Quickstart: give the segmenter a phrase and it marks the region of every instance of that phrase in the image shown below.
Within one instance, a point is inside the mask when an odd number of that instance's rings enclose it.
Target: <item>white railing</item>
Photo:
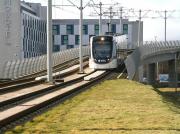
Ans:
[[[0,73],[0,78],[3,79],[16,79],[25,76],[33,74],[41,71],[46,70],[47,66],[46,68],[47,59],[46,61],[46,55],[37,57],[33,58],[30,58],[22,60],[9,61],[5,63],[1,74]],[[79,49],[77,48],[73,48],[75,49],[70,49],[59,52],[53,54],[53,66],[56,66],[68,61],[75,59],[79,57]],[[83,47],[83,56],[88,56],[89,54],[89,47]]]
[[[139,47],[137,47],[131,55],[129,55],[125,61],[126,66],[128,73],[129,79],[133,79],[137,71],[141,64],[142,66],[145,58],[150,57],[157,57],[162,54],[175,53],[180,51],[180,41],[168,41],[166,42],[162,41],[156,42],[158,41],[153,41],[149,42],[145,42]],[[158,58],[157,59],[158,61]]]
[[[144,45],[139,47],[140,53],[141,51],[141,57],[139,58],[144,59],[142,58],[147,57],[151,55],[156,55],[158,53],[165,53],[169,51],[175,51],[180,48],[180,41],[168,41],[165,43],[164,41],[156,42],[158,41],[154,42],[150,41],[152,42],[144,42]]]

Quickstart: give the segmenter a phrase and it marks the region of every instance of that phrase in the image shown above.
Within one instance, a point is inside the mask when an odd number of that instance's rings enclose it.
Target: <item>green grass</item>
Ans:
[[[153,87],[144,85],[136,82],[120,79],[122,80],[113,80],[107,81],[90,89],[71,99],[66,101],[62,104],[43,114],[35,118],[31,121],[21,126],[18,126],[12,130],[5,133],[8,134],[15,134],[19,133],[30,134],[55,134],[59,133],[68,134],[108,134],[110,133],[117,134],[180,134],[180,117],[179,110],[176,106],[176,111],[172,110],[173,104],[166,101],[164,99],[160,94],[153,90]]]

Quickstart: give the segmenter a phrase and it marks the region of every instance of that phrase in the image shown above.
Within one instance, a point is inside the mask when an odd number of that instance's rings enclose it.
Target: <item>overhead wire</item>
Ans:
[[[143,12],[145,12],[144,15],[140,16],[143,18],[150,18],[155,19],[160,18],[164,18],[164,15],[162,15],[162,11],[163,12],[165,11],[151,10],[140,10]],[[127,8],[122,10],[124,11],[123,15],[124,14],[123,16],[130,18],[137,18],[139,17],[137,13],[135,13],[140,11],[138,10],[137,10],[133,8]],[[55,4],[53,5],[55,9],[56,8],[58,8],[59,9],[67,12],[75,14],[73,13],[76,13],[70,10],[64,9],[63,10],[63,7],[68,6],[70,6],[75,7],[79,9],[78,5],[71,1],[72,0],[66,0],[72,5],[65,5],[65,3],[64,3],[61,5],[57,5],[55,1]],[[98,4],[95,3],[94,0],[89,0],[85,5],[83,8],[86,8],[87,6],[91,8],[93,8],[94,13],[95,14],[99,15],[100,14],[97,9],[98,8],[99,8]],[[109,7],[104,7],[107,5],[113,5],[113,9],[118,8],[120,8],[115,6],[119,4],[121,4],[116,1],[116,3],[112,4],[103,4],[105,6],[102,6],[102,12],[104,15],[105,17],[105,12],[108,12],[109,11]],[[169,18],[176,18],[173,15],[173,14],[177,12],[178,12],[179,14],[180,10],[167,10],[168,13],[171,13],[166,17]],[[116,16],[118,15],[118,11],[114,11],[117,13],[115,14],[113,15]],[[179,18],[180,18],[180,16],[176,17]],[[61,1],[64,2],[64,0]],[[113,0],[113,2],[112,3],[115,1]],[[92,14],[93,14],[93,12],[91,13]],[[55,15],[56,17],[56,12]],[[61,6],[62,8],[60,8]],[[92,17],[92,15],[90,16]]]
[[[85,8],[90,4],[91,0],[89,0],[89,2],[82,8],[84,9]]]
[[[76,7],[79,8],[79,7],[72,2],[73,1],[68,0],[67,1]]]
[[[66,12],[78,15],[80,15],[76,13],[70,10],[69,10],[62,8],[61,9],[58,5],[57,7],[55,5],[55,8],[57,8],[61,10]]]
[[[96,9],[94,6],[93,6],[92,6],[95,11],[98,15],[100,14]],[[95,2],[93,0],[89,0],[94,4],[92,5],[95,5]]]

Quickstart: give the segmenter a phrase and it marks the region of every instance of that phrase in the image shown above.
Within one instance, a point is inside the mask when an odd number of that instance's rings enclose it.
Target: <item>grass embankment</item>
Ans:
[[[7,134],[15,133],[36,134],[55,134],[59,133],[76,134],[90,134],[94,133],[101,134],[105,133],[142,134],[180,134],[180,115],[178,112],[172,111],[169,105],[158,93],[154,91],[152,87],[143,85],[136,82],[125,80],[111,80],[103,83],[71,99],[66,101],[62,104],[52,110],[45,113],[22,126],[18,126],[11,131],[7,132]],[[178,108],[177,111],[180,111]]]

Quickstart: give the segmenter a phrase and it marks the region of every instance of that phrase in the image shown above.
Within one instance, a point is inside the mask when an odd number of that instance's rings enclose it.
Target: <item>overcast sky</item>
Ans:
[[[103,6],[103,11],[106,11],[107,9],[110,5],[107,5],[109,4],[116,3],[117,1],[121,4],[115,6],[116,11],[118,7],[123,6],[125,10],[126,9],[135,9],[135,11],[140,9],[145,10],[162,11],[166,10],[171,11],[175,11],[173,12],[168,12],[167,15],[168,16],[167,23],[167,40],[180,40],[180,0],[94,0],[94,3],[98,4],[100,1],[104,4],[107,4]],[[155,38],[158,40],[164,40],[164,18],[163,20],[164,12],[156,13],[149,12],[146,17],[159,17],[155,19],[149,18],[150,19],[144,18],[142,19],[144,23],[144,30],[143,28],[144,36],[144,40],[155,40]],[[68,19],[79,18],[79,11],[77,8],[73,7],[67,7],[63,6],[58,8],[53,8],[53,18]],[[95,13],[95,9],[87,7],[84,10],[84,17],[85,19],[90,18],[99,18],[95,16],[93,17],[89,15],[93,12]],[[67,1],[69,0],[53,0],[53,5],[72,5]],[[40,3],[43,5],[47,5],[47,0],[24,0],[30,2]],[[80,0],[71,0],[75,5],[79,6]],[[90,0],[83,0],[83,5],[86,5],[89,1]],[[134,18],[130,18],[130,20],[137,20],[138,18],[136,17]],[[141,13],[143,15],[147,12],[145,11]],[[138,16],[138,12],[135,12],[135,14],[133,14]],[[106,18],[108,17],[103,17]]]

